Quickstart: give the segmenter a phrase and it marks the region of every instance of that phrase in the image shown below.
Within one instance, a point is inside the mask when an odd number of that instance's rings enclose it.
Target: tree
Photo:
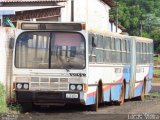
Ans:
[[[118,4],[118,16],[119,23],[125,27],[130,35],[148,37],[152,37],[155,41],[159,40],[160,42],[159,36],[160,20],[160,0],[117,0]],[[109,16],[113,19],[116,19],[116,8],[115,8],[111,10],[111,16]]]

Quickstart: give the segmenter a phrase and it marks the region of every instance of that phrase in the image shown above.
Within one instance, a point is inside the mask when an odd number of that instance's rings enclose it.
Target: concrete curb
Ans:
[[[160,86],[160,83],[152,83],[152,86]]]

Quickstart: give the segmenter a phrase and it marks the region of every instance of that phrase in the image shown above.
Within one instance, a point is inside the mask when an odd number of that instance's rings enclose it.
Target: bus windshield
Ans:
[[[84,69],[85,67],[85,40],[83,36],[79,33],[71,32],[25,32],[21,34],[20,34],[18,38],[17,38],[15,50],[15,66],[18,68],[40,69]]]

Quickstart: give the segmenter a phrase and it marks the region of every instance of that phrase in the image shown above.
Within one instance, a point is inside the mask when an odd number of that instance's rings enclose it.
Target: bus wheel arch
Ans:
[[[145,77],[143,82],[142,89],[141,93],[139,97],[139,100],[142,101],[144,100],[144,98],[146,87],[146,77]]]
[[[100,81],[98,82],[95,94],[95,103],[94,104],[90,106],[90,110],[93,111],[98,111],[99,102],[100,103],[104,102],[103,101],[103,88],[102,90],[103,87],[102,80],[98,80]]]
[[[101,78],[98,83],[98,103],[102,103],[103,101],[103,84]]]

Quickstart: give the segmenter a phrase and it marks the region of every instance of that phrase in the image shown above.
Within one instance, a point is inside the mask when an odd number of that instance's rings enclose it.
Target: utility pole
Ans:
[[[0,15],[0,26],[3,26],[3,15]]]
[[[118,2],[116,2],[116,7],[117,5],[116,10],[116,32],[118,32]]]
[[[89,13],[89,9],[88,2],[90,1],[86,0],[86,30],[88,30],[88,25]]]
[[[140,34],[142,38],[143,27],[142,24],[142,19],[140,22],[141,29],[140,27]]]
[[[71,0],[71,20],[73,23],[74,19],[74,0]]]

